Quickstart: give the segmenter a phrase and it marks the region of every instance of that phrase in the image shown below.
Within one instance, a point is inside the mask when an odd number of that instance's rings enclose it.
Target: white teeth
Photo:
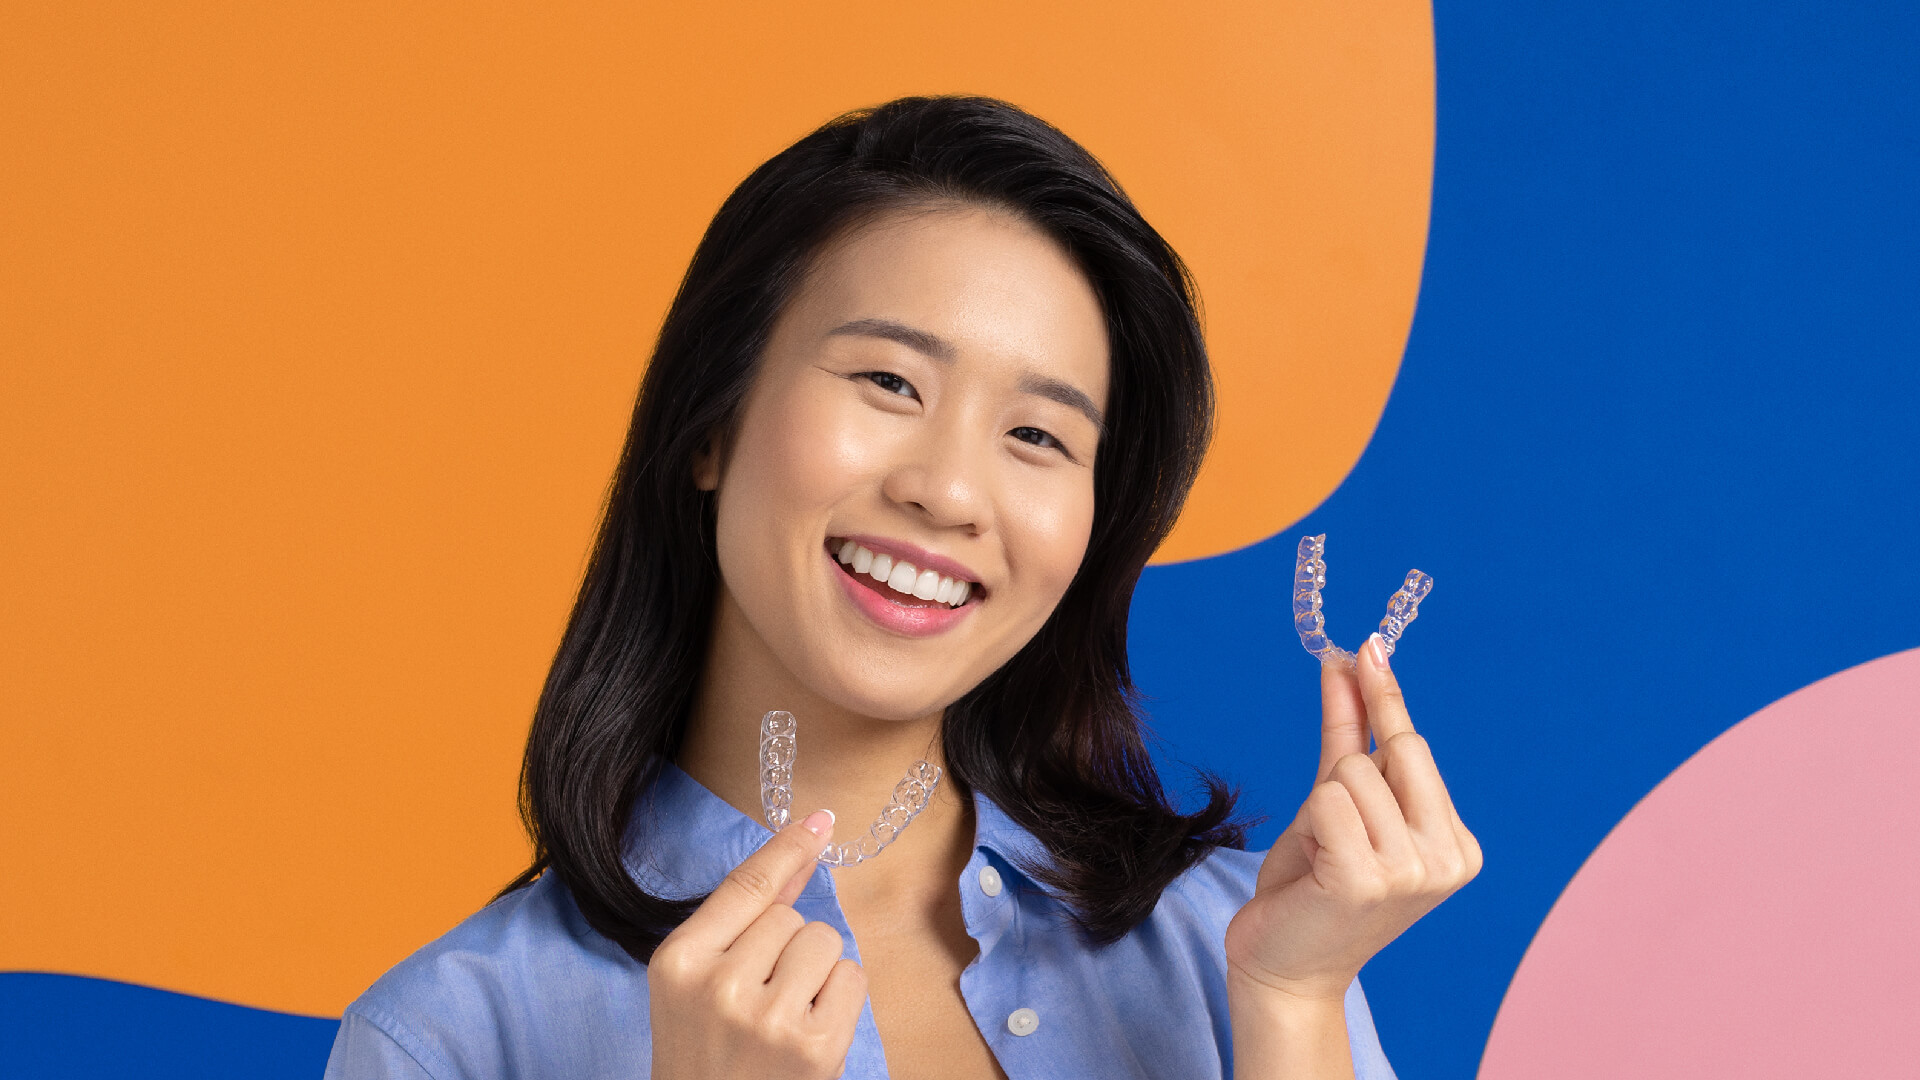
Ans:
[[[917,581],[919,574],[917,568],[903,561],[895,563],[887,579],[888,586],[900,592],[911,594]]]
[[[835,550],[835,558],[856,574],[866,574],[895,590],[918,598],[956,607],[965,603],[971,593],[971,583],[942,575],[932,570],[921,570],[904,561],[898,561],[888,554],[878,554],[855,541],[846,540]]]

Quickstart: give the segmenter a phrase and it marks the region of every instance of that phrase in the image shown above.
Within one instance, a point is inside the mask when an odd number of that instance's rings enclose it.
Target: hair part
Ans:
[[[945,711],[941,737],[950,781],[987,797],[1047,847],[1051,863],[1021,868],[1058,891],[1095,941],[1113,941],[1148,915],[1167,884],[1217,846],[1243,847],[1246,824],[1233,819],[1234,792],[1204,772],[1205,806],[1184,815],[1168,800],[1147,750],[1126,651],[1128,613],[1138,576],[1176,521],[1210,439],[1214,400],[1193,282],[1185,266],[1093,156],[1051,125],[1001,100],[915,96],[839,116],[761,165],[729,195],[704,234],[663,324],[611,484],[587,571],[534,714],[521,774],[520,812],[534,846],[532,862],[501,894],[555,872],[591,925],[641,961],[700,902],[651,896],[638,887],[623,861],[634,802],[679,751],[704,665],[720,578],[715,548],[715,497],[693,483],[696,459],[723,446],[740,413],[774,324],[825,244],[889,212],[967,206],[1008,212],[1048,234],[1075,260],[1099,298],[1108,333],[1111,373],[1107,419],[1094,460],[1095,523],[1080,568],[1048,621],[1014,657]]]

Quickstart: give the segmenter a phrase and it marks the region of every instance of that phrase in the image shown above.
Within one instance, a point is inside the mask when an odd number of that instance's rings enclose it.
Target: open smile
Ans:
[[[965,568],[945,558],[901,544],[867,537],[828,537],[825,549],[849,598],[872,620],[886,629],[909,636],[926,636],[944,631],[985,600],[985,591]]]

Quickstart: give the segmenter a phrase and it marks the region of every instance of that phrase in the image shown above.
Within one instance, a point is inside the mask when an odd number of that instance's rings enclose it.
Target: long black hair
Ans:
[[[714,543],[715,496],[694,486],[694,460],[709,440],[731,432],[775,320],[823,243],[889,210],[956,204],[1009,211],[1052,237],[1078,263],[1100,300],[1109,336],[1111,374],[1107,423],[1094,459],[1095,517],[1082,565],[1050,619],[1020,653],[946,710],[941,735],[950,782],[988,797],[1047,847],[1052,865],[1026,868],[1062,894],[1094,941],[1114,940],[1148,915],[1166,884],[1216,846],[1244,846],[1245,825],[1232,819],[1233,793],[1208,774],[1206,806],[1184,815],[1168,800],[1146,749],[1126,652],[1131,593],[1146,562],[1173,526],[1210,440],[1213,397],[1194,289],[1188,270],[1093,156],[1047,122],[993,98],[911,97],[837,117],[760,166],[729,195],[703,236],[664,323],[644,378],[584,581],[535,712],[521,774],[521,812],[534,845],[533,861],[502,893],[556,873],[590,924],[643,962],[697,902],[649,896],[631,878],[621,859],[633,803],[679,750],[704,663],[720,579]]]

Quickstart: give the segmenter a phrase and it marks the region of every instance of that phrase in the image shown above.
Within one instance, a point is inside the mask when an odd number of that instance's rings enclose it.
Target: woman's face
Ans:
[[[1028,642],[1051,614],[1081,564],[1092,525],[1094,459],[1109,387],[1109,348],[1099,299],[1063,250],[1037,229],[1004,212],[960,207],[889,214],[827,246],[775,325],[722,465],[704,462],[697,479],[718,494],[717,550],[724,591],[720,632],[750,634],[744,650],[784,667],[784,675],[841,708],[884,719],[912,719],[939,711],[982,681]]]

